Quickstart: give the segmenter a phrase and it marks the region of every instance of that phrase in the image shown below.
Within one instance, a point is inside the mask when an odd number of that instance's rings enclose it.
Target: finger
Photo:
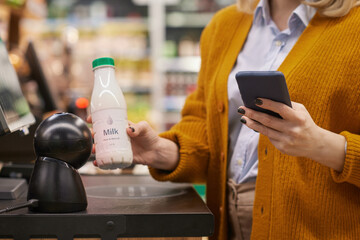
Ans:
[[[98,167],[96,160],[94,160],[93,163],[94,166]]]
[[[242,116],[240,121],[248,127],[270,138],[277,139],[281,139],[282,135],[282,133],[276,130],[266,126],[246,116]]]
[[[130,124],[129,122],[129,127],[127,128],[127,132],[130,137],[136,137],[142,134],[143,134],[151,128],[149,124],[145,121],[141,121],[141,122],[135,124],[135,123]]]
[[[307,111],[304,105],[296,102],[292,102],[292,108],[296,111],[307,112]]]
[[[285,104],[284,104],[280,102],[273,101],[269,99],[262,98],[258,98],[255,100],[255,104],[259,107],[278,113],[282,118],[291,120],[295,118],[295,113],[293,109]]]
[[[277,117],[272,116],[266,113],[264,113],[242,106],[238,108],[243,110],[238,110],[238,112],[247,117],[255,121],[260,123],[265,126],[281,132],[284,132],[288,127],[288,125],[284,119],[281,119]]]
[[[91,115],[87,116],[86,121],[86,122],[91,123],[92,123],[92,117]]]
[[[91,133],[92,137],[93,139],[94,137],[94,133],[93,128],[90,128]]]
[[[135,123],[131,122],[133,121],[128,120],[128,126],[126,130],[128,135],[131,137],[134,136],[135,129],[134,127]]]
[[[126,130],[128,135],[131,137],[133,137],[137,136],[135,133],[135,128],[132,126],[128,126]]]
[[[129,120],[128,121],[128,126],[126,130],[128,135],[131,137],[135,137],[139,134],[135,133],[135,125],[137,125],[133,122]]]

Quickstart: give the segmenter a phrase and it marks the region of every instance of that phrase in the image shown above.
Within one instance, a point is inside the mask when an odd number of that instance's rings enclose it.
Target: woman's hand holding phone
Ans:
[[[242,116],[240,121],[250,128],[268,137],[274,146],[283,153],[294,156],[306,157],[314,160],[322,164],[338,171],[342,171],[345,158],[345,139],[342,135],[331,132],[316,125],[305,106],[299,103],[292,102],[292,108],[282,103],[263,98],[257,98],[255,103],[258,107],[278,113],[282,118],[275,117],[265,113],[248,108],[244,106],[239,107],[238,111]]]

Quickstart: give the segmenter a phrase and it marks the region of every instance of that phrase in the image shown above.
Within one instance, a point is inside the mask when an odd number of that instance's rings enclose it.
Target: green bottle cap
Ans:
[[[113,58],[107,57],[101,57],[103,58],[98,58],[93,61],[92,64],[93,69],[94,69],[101,66],[114,66],[114,62]]]

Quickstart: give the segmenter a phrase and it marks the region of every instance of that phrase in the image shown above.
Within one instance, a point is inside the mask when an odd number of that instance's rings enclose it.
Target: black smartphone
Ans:
[[[245,106],[252,109],[269,114],[273,116],[281,118],[279,114],[272,111],[261,108],[255,105],[255,98],[264,98],[283,103],[292,108],[291,102],[286,83],[285,78],[282,72],[276,71],[240,71],[235,75],[240,92],[242,98]]]

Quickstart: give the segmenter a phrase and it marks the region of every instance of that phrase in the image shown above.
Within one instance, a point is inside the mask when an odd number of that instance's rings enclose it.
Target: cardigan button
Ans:
[[[220,112],[220,113],[224,111],[224,103],[223,102],[219,102],[218,105],[218,112]]]
[[[221,152],[221,162],[224,162],[225,160],[225,156],[224,152]]]

